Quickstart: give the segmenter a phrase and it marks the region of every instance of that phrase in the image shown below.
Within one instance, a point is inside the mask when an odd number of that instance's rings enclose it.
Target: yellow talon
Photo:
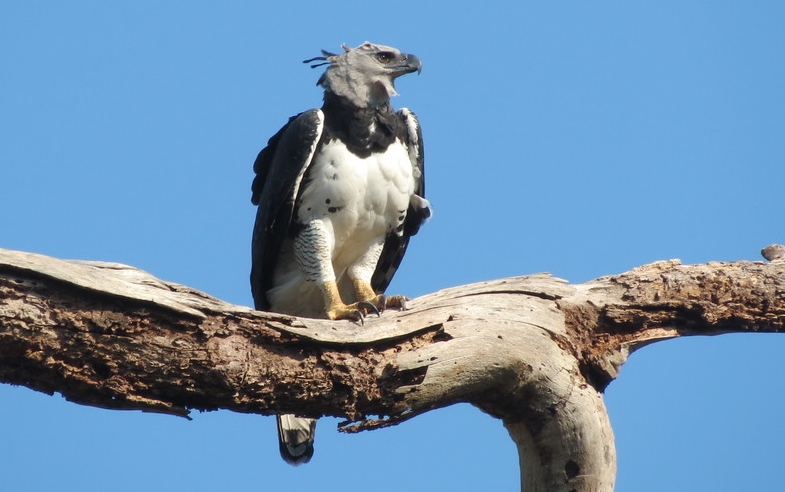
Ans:
[[[363,324],[366,315],[373,313],[379,316],[387,308],[396,308],[406,310],[406,303],[409,299],[403,295],[388,296],[381,294],[376,294],[370,284],[362,280],[354,279],[353,285],[358,301],[351,304],[344,304],[335,281],[325,282],[322,287],[326,316],[332,320],[349,319]]]
[[[406,310],[406,302],[410,299],[402,295],[387,296],[383,294],[376,294],[370,284],[362,280],[356,279],[352,282],[358,300],[368,302],[375,306],[378,312],[382,312],[387,308],[397,308],[401,310]]]

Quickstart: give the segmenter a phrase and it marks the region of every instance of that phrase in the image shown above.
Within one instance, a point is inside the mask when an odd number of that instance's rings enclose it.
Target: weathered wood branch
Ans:
[[[73,402],[109,408],[137,409],[186,416],[190,410],[224,409],[261,414],[288,412],[312,416],[331,415],[345,418],[343,431],[356,431],[394,424],[431,409],[466,401],[503,420],[519,448],[523,488],[528,491],[612,491],[615,473],[613,437],[601,394],[633,349],[654,341],[686,335],[707,335],[731,332],[780,332],[785,330],[785,262],[735,262],[685,266],[676,261],[660,262],[574,286],[545,274],[504,279],[448,289],[413,300],[410,310],[368,319],[365,325],[288,317],[232,305],[183,286],[162,281],[136,269],[119,264],[59,260],[29,253],[0,250],[0,382],[22,385],[48,393],[59,392]]]

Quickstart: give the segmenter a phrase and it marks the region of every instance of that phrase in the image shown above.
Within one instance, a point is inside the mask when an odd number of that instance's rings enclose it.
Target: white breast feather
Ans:
[[[383,237],[399,223],[398,219],[406,210],[414,190],[413,167],[406,148],[398,139],[383,153],[373,154],[366,158],[361,158],[349,152],[342,142],[335,140],[323,146],[310,171],[310,180],[300,199],[298,218],[303,223],[315,218],[330,222],[334,233],[336,254],[341,251],[342,243],[349,241],[353,246],[363,249],[367,242]]]
[[[324,226],[332,235],[332,261],[335,275],[340,285],[348,267],[359,260],[369,249],[383,241],[387,234],[402,224],[415,186],[414,170],[409,151],[398,139],[384,152],[361,158],[350,152],[342,142],[335,140],[324,145],[315,157],[308,176],[309,180],[301,194],[298,206],[298,222],[305,223],[315,219],[324,221]],[[283,251],[275,272],[274,287],[267,293],[274,311],[304,315],[304,300],[311,299],[314,305],[310,310],[317,312],[322,309],[318,286],[304,280],[291,256]]]

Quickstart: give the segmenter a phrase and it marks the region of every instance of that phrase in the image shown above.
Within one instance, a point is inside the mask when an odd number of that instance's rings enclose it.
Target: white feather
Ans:
[[[303,273],[294,260],[290,241],[284,243],[276,270],[272,289],[267,294],[273,311],[304,316],[323,316],[323,300],[318,287],[326,280],[336,279],[345,302],[351,302],[353,295],[347,273],[351,269],[353,276],[359,275],[369,282],[386,235],[396,229],[403,221],[415,186],[414,169],[408,148],[397,139],[384,153],[376,153],[364,158],[352,154],[340,140],[334,140],[324,145],[316,156],[309,172],[309,181],[301,194],[297,214],[297,221],[304,224],[320,220],[319,228],[327,232],[332,271],[325,274],[323,270]]]

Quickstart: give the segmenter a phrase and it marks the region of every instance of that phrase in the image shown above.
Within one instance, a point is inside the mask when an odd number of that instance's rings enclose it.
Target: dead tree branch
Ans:
[[[185,416],[192,410],[226,409],[263,415],[285,412],[311,416],[330,415],[344,417],[343,431],[356,431],[395,424],[429,410],[466,401],[503,420],[519,448],[523,488],[527,491],[612,491],[615,476],[615,452],[612,432],[601,394],[634,349],[654,341],[681,336],[744,332],[782,332],[785,328],[785,265],[773,248],[773,262],[741,262],[682,265],[677,261],[659,262],[573,286],[545,274],[511,278],[451,288],[416,299],[406,312],[387,312],[361,327],[351,323],[295,318],[232,305],[183,286],[161,281],[139,270],[119,264],[60,260],[30,253],[0,250],[0,381],[51,393],[58,392],[73,402],[108,408],[136,409]]]

